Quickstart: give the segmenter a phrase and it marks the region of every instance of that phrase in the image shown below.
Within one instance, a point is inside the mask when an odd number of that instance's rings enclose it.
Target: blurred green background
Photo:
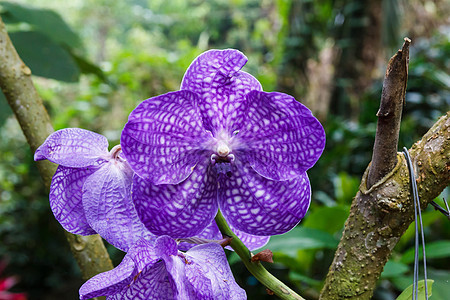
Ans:
[[[316,299],[332,259],[361,177],[370,160],[383,77],[388,59],[401,47],[405,35],[411,39],[409,78],[399,145],[409,147],[450,107],[450,27],[448,21],[450,6],[449,1],[353,0],[281,0],[277,1],[227,0],[139,0],[119,1],[97,0],[35,0],[12,2],[0,1],[0,14],[20,55],[33,72],[35,83],[56,128],[80,127],[101,133],[109,139],[111,146],[117,144],[123,127],[131,110],[144,99],[178,89],[185,70],[197,55],[210,48],[237,48],[250,59],[244,69],[260,80],[265,91],[281,91],[291,94],[308,106],[324,125],[327,135],[326,149],[316,166],[309,171],[313,193],[310,210],[300,226],[282,236],[273,237],[268,247],[275,253],[275,263],[268,268],[307,299]],[[69,250],[59,224],[55,221],[49,208],[48,198],[21,130],[2,95],[0,101],[0,259],[8,259],[9,265],[3,276],[14,274],[21,278],[14,290],[27,292],[30,299],[78,299],[77,290],[82,283],[79,272]],[[450,290],[450,222],[430,207],[423,214],[427,244],[429,278],[435,280],[432,299],[446,299]],[[396,246],[377,287],[374,299],[393,299],[412,282],[413,244],[412,226]],[[234,253],[229,253],[229,260],[238,283],[245,288],[250,299],[273,299],[247,271]],[[116,265],[124,254],[108,246]],[[436,200],[440,205],[449,195],[448,189]]]

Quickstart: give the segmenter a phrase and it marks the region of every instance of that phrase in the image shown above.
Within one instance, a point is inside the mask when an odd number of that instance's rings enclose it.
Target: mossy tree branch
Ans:
[[[320,299],[370,299],[372,295],[379,277],[394,247],[414,219],[414,209],[407,164],[402,154],[398,153],[384,161],[382,157],[386,153],[378,152],[382,166],[371,166],[376,163],[374,159],[363,176],[359,190],[353,201],[343,234],[321,292]],[[450,111],[445,116],[441,117],[429,131],[409,150],[415,169],[421,206],[423,209],[450,184]],[[406,81],[398,80],[396,87],[392,86],[391,90],[396,92],[399,97],[403,97]],[[385,144],[375,151],[386,149],[397,150],[397,139],[393,138],[389,141],[392,145]],[[399,130],[395,122],[391,123],[395,128],[385,128],[385,130]],[[405,68],[397,68],[397,72],[405,72]],[[389,132],[380,135],[391,136]]]
[[[51,124],[50,119],[41,99],[34,86],[31,77],[31,71],[22,61],[16,51],[8,35],[4,23],[0,17],[0,86],[21,127],[33,153],[45,140],[54,130]],[[99,273],[112,269],[112,264],[102,240],[99,235],[86,236],[80,236],[65,232],[68,241],[74,256],[77,261],[82,273],[83,278],[87,279]],[[48,161],[38,161],[37,165],[42,178],[47,189],[50,187],[51,179],[56,169],[56,165]]]

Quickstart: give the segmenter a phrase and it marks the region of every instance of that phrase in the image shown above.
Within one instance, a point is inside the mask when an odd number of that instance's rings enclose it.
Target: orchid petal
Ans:
[[[164,262],[160,261],[156,263],[148,265],[139,273],[135,276],[127,288],[118,293],[107,298],[109,300],[164,300],[175,299],[174,295],[176,291],[173,286],[173,280],[168,273],[166,268]]]
[[[131,167],[139,176],[156,184],[177,184],[183,181],[192,173],[192,169],[203,159],[204,143],[211,137],[203,128],[197,106],[198,96],[194,93],[187,91],[176,91],[145,100],[132,111],[122,133],[121,140],[122,151]]]
[[[135,175],[133,178],[133,201],[139,216],[144,225],[154,234],[159,235],[168,235],[174,238],[181,238],[194,236],[200,232],[211,222],[215,215],[218,207],[217,200],[217,185],[215,177],[211,173],[210,168],[206,165],[198,164],[189,178],[177,185],[155,185]]]
[[[228,223],[238,229],[244,232],[255,235],[273,235],[285,233],[297,225],[306,213],[310,203],[310,185],[306,172],[296,178],[284,181],[277,181],[269,180],[261,176],[252,169],[249,165],[236,160],[236,164],[233,167],[233,176],[230,178],[224,176],[219,179],[219,189],[218,196],[220,209]]]
[[[51,209],[55,217],[64,229],[74,234],[85,235],[91,235],[96,233],[89,225],[86,218],[82,203],[82,188],[86,179],[96,171],[96,168],[69,168],[59,165],[52,180],[49,197]]]
[[[236,137],[239,141],[240,149],[236,149],[238,155],[245,157],[255,171],[266,178],[274,180],[285,180],[292,179],[306,171],[314,165],[320,156],[325,146],[325,133],[321,124],[304,105],[298,102],[291,96],[281,93],[274,92],[270,93],[257,91],[253,91],[247,95],[243,117],[239,122],[242,128]]]
[[[233,226],[229,225],[231,229],[250,251],[254,251],[255,250],[263,247],[269,242],[270,236],[267,236],[255,235],[247,233],[238,229]],[[230,250],[232,250],[230,246],[225,247]]]
[[[214,134],[222,129],[226,129],[231,133],[234,129],[232,127],[233,122],[240,113],[239,107],[242,101],[245,101],[245,95],[252,90],[263,90],[260,84],[254,77],[247,73],[240,71],[247,61],[247,57],[238,50],[230,49],[224,50],[213,50],[207,51],[197,57],[188,68],[184,76],[181,86],[181,90],[189,90],[200,95],[201,100],[199,103],[200,110],[205,128]]]
[[[131,199],[131,190],[132,176],[133,172],[127,164],[116,161],[105,163],[105,164],[88,178],[83,187],[83,196],[82,200],[87,220],[91,227],[106,240],[117,248],[127,252],[129,248],[141,237],[145,237],[151,239],[153,236],[145,227],[140,220]]]
[[[223,248],[219,245],[215,243],[210,243],[208,244],[198,245],[186,252],[187,261],[192,260],[191,264],[186,264],[186,275],[190,282],[194,282],[196,289],[209,286],[205,280],[200,281],[195,279],[200,270],[202,275],[210,280],[213,294],[212,299],[223,300],[227,299],[238,300],[246,299],[246,294],[244,290],[238,286],[235,281],[224,252]]]
[[[51,134],[41,146],[36,151],[34,157],[35,161],[47,159],[52,162],[68,167],[85,167],[94,165],[101,158],[108,154],[108,141],[104,136],[87,130],[76,128],[65,128],[57,131]]]
[[[115,268],[107,272],[101,273],[93,277],[86,282],[82,285],[79,291],[80,297],[81,300],[89,299],[100,296],[107,296],[116,294],[120,292],[126,288],[130,284],[137,273],[137,270],[133,261],[130,256],[131,255],[126,255],[120,264]]]
[[[184,257],[176,256],[165,257],[164,261],[166,266],[167,271],[169,274],[173,284],[172,285],[173,289],[176,290],[176,295],[175,299],[179,300],[190,299],[195,299],[195,293],[192,288],[191,284],[186,281],[186,277],[185,268],[188,263]]]
[[[139,273],[148,265],[150,264],[152,265],[161,260],[161,257],[156,253],[155,248],[156,241],[160,238],[153,239],[150,241],[146,239],[142,238],[129,248],[128,255],[132,258]]]

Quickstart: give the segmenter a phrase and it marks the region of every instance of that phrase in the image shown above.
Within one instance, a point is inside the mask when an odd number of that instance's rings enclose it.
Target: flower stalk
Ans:
[[[222,214],[219,210],[215,218],[215,220],[219,229],[223,235],[232,237],[230,245],[241,259],[246,267],[253,276],[276,295],[282,299],[289,300],[305,300],[302,297],[266,270],[260,261],[252,262],[251,260],[252,254],[239,238],[231,230]]]

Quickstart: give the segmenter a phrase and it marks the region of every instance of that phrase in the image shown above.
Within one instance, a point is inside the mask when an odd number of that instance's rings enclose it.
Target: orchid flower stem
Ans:
[[[260,261],[254,262],[251,261],[252,254],[239,238],[231,230],[223,216],[219,210],[215,218],[217,224],[222,235],[233,237],[230,245],[239,256],[251,274],[260,282],[275,294],[281,299],[292,300],[304,300],[304,299],[282,282],[266,270]]]

